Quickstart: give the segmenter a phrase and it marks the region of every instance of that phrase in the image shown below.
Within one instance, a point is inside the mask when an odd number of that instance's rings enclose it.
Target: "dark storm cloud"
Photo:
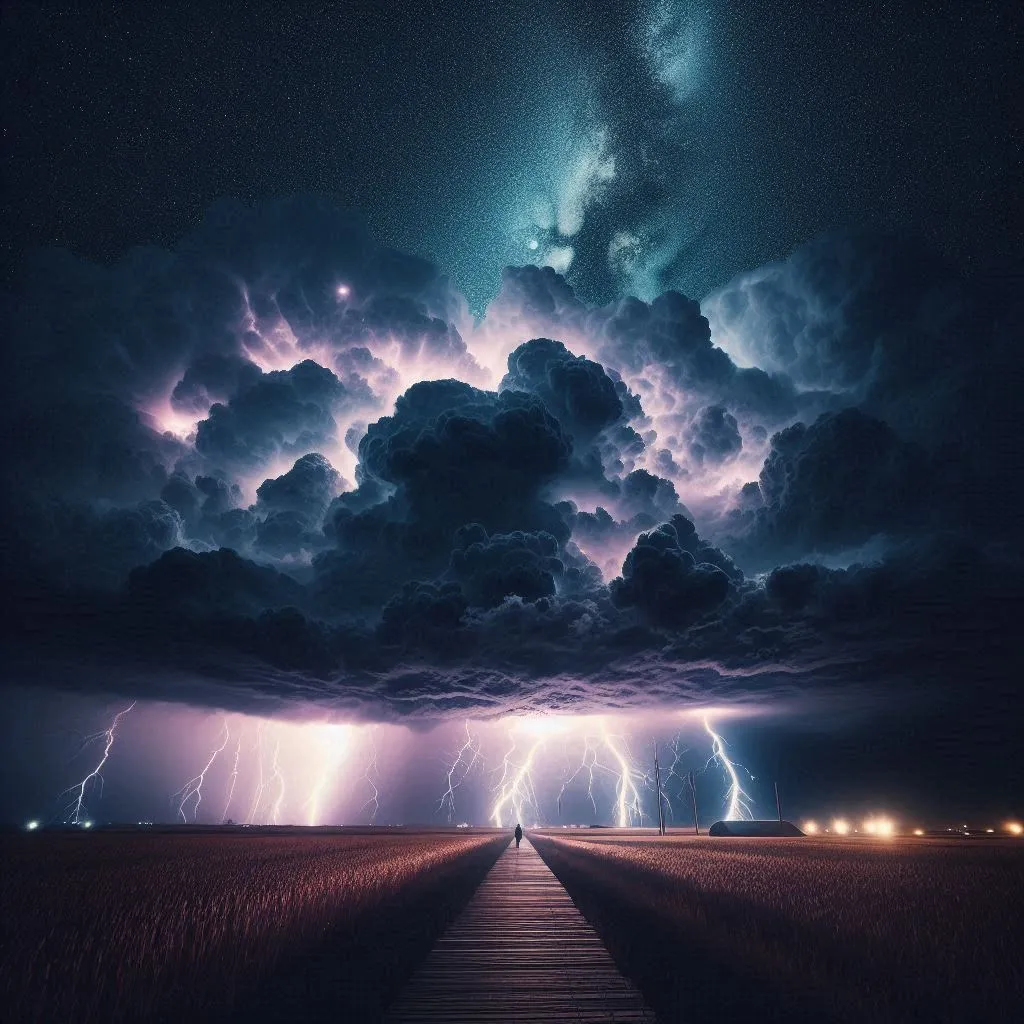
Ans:
[[[612,600],[618,607],[639,607],[655,624],[671,627],[685,626],[722,604],[730,592],[730,577],[711,561],[700,561],[684,545],[689,538],[700,544],[691,523],[683,517],[678,517],[678,521],[663,525],[653,532],[641,535],[625,560],[621,577],[611,583]],[[709,555],[717,561],[724,559],[719,551]],[[680,529],[684,530],[684,539],[679,538]]]
[[[758,519],[784,545],[794,542],[804,553],[864,540],[873,532],[919,533],[930,528],[964,529],[980,540],[1014,535],[1018,509],[1023,498],[1020,473],[1006,471],[1019,462],[1016,440],[1020,431],[1013,412],[1020,359],[1017,347],[1024,319],[1019,298],[995,280],[985,288],[966,282],[949,263],[910,241],[864,233],[826,236],[800,248],[786,260],[740,276],[704,303],[719,341],[740,356],[758,361],[820,395],[831,392],[834,402],[859,409],[797,424],[777,435],[761,475],[761,490],[768,507]]]
[[[311,447],[323,447],[335,443],[338,431],[335,412],[370,403],[373,397],[368,391],[354,394],[329,370],[310,360],[305,360],[289,370],[261,374],[240,390],[225,404],[213,404],[207,417],[198,423],[195,448],[216,466],[248,468],[260,466],[276,456],[306,452]]]
[[[803,270],[765,268],[757,315],[784,306],[767,341],[740,308],[758,282],[742,277],[713,302],[713,323],[729,308],[729,344],[770,345],[764,370],[735,364],[694,302],[677,293],[589,307],[552,270],[510,270],[484,324],[474,331],[451,284],[430,264],[374,246],[351,220],[320,203],[291,202],[256,211],[222,207],[173,252],[145,251],[108,270],[49,256],[51,276],[30,273],[8,305],[14,338],[5,383],[4,538],[15,609],[3,624],[8,673],[21,679],[241,707],[323,703],[371,718],[648,705],[692,698],[832,694],[878,681],[895,691],[921,683],[913,660],[962,659],[956,629],[1003,628],[1020,567],[991,524],[1008,521],[1020,483],[997,477],[1014,319],[1004,303],[995,321],[939,274],[921,264],[908,281],[880,248],[831,257],[823,242],[794,260]],[[496,392],[477,386],[473,343],[485,350],[498,336],[508,369]],[[978,655],[979,673],[997,685],[1006,645],[997,639]],[[407,385],[388,416],[385,403],[413,365],[435,378]],[[968,328],[991,362],[971,362],[962,331]],[[179,435],[161,432],[160,415],[185,416]],[[873,562],[828,569],[845,562],[877,541]],[[353,484],[331,461],[357,455]],[[759,477],[742,487],[730,476],[740,464]],[[942,357],[914,374],[923,348]],[[904,389],[915,398],[912,416],[894,398]]]
[[[460,584],[470,606],[487,609],[497,607],[511,594],[529,602],[554,597],[565,570],[558,541],[551,534],[518,532],[491,536],[477,524],[463,528],[458,532],[451,560],[451,573]]]
[[[704,305],[718,341],[734,354],[790,379],[799,389],[832,392],[882,418],[906,436],[922,441],[954,438],[988,412],[984,404],[977,401],[979,378],[983,378],[997,402],[1006,397],[998,364],[1011,364],[1007,335],[1015,334],[1020,325],[1020,307],[998,288],[988,295],[966,282],[956,268],[919,243],[899,237],[861,232],[827,235],[799,247],[786,259],[741,275],[706,299]]]
[[[742,447],[742,441],[738,428],[736,418],[721,406],[707,406],[699,411],[688,431],[688,438],[691,455],[699,462],[720,462],[739,452]]]
[[[902,441],[887,424],[853,408],[834,414],[824,414],[808,426],[799,422],[774,435],[758,482],[759,506],[749,511],[737,510],[733,517],[739,531],[732,544],[750,560],[764,564],[803,553],[836,551],[860,545],[877,535],[908,535],[943,526],[943,510],[935,501],[940,498],[932,478],[933,469],[922,447]]]
[[[172,542],[252,548],[268,508],[255,515],[243,506],[270,459],[298,458],[313,451],[337,452],[361,411],[364,424],[378,403],[373,386],[397,389],[398,372],[388,360],[409,355],[432,365],[474,370],[456,327],[445,317],[463,317],[466,303],[432,264],[373,244],[357,220],[328,201],[301,197],[248,208],[236,203],[220,203],[174,250],[136,249],[109,267],[98,267],[59,251],[41,251],[27,261],[14,289],[3,297],[5,321],[2,421],[4,452],[0,473],[13,508],[27,500],[79,504],[78,518],[161,498],[180,514],[186,530]],[[306,548],[321,527],[316,515],[305,525],[287,517],[262,526],[262,544],[283,555],[289,533]],[[331,366],[303,358],[309,351]]]
[[[538,398],[520,391],[485,392],[455,380],[417,383],[398,399],[394,414],[371,424],[360,444],[360,487],[356,492],[340,496],[328,514],[327,528],[337,542],[337,550],[321,554],[314,564],[318,586],[326,601],[350,607],[379,606],[407,580],[434,578],[448,566],[458,529],[471,524],[496,535],[513,531],[546,532],[564,542],[570,533],[561,513],[541,497],[541,490],[569,465],[572,443]]]
[[[257,489],[258,505],[274,511],[289,511],[322,516],[338,490],[343,489],[341,478],[324,456],[318,453],[312,453],[299,458],[288,472],[279,477],[265,480]]]
[[[503,273],[501,290],[488,309],[488,318],[510,330],[584,339],[593,355],[618,373],[649,382],[650,397],[661,407],[681,409],[686,399],[702,398],[721,403],[734,412],[744,412],[772,425],[791,417],[809,404],[808,396],[800,395],[784,372],[771,375],[758,368],[738,368],[724,351],[713,343],[709,324],[698,303],[676,292],[667,292],[649,303],[630,297],[599,307],[591,307],[578,298],[563,278],[549,268],[509,268]]]
[[[175,408],[185,412],[205,414],[216,403],[227,403],[239,392],[254,388],[262,373],[255,364],[237,354],[212,352],[198,356],[188,367],[181,379],[174,387],[170,401]]]
[[[455,381],[416,384],[398,400],[394,414],[371,425],[359,448],[364,473],[399,489],[393,503],[406,503],[415,520],[443,531],[467,522],[478,522],[493,530],[529,525],[545,527],[553,522],[539,498],[540,488],[567,467],[573,446],[559,423],[537,398],[519,391],[484,392]]]
[[[4,574],[11,588],[8,592],[12,600],[17,588],[28,582],[43,580],[74,590],[119,589],[131,569],[150,561],[166,550],[185,541],[184,521],[177,511],[159,499],[117,508],[96,507],[50,498],[45,499],[8,494],[0,508],[3,518]]]
[[[502,390],[534,392],[573,439],[579,442],[588,442],[623,415],[623,404],[616,391],[615,384],[601,366],[585,358],[573,356],[562,343],[541,338],[526,342],[509,355],[509,371],[501,383]]]

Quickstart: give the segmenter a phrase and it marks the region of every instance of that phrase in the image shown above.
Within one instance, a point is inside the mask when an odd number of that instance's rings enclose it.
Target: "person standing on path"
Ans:
[[[523,832],[520,824],[517,823],[514,832],[515,841],[517,850],[519,849],[521,840],[523,836]]]

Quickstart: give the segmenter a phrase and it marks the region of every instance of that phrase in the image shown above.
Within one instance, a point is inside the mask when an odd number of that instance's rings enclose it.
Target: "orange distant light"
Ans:
[[[1007,831],[1014,835],[1021,835],[1024,831],[1024,825],[1016,821],[1011,821],[1006,824]]]
[[[882,816],[878,816],[867,820],[863,824],[863,830],[868,834],[885,838],[892,837],[895,833],[895,823],[889,818]]]
[[[802,830],[807,834],[816,834],[819,830],[818,824],[812,820],[802,823]]]
[[[832,823],[832,831],[839,835],[847,835],[850,831],[850,825],[845,819],[835,819]]]

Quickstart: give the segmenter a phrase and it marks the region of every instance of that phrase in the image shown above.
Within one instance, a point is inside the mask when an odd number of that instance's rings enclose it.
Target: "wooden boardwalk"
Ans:
[[[528,1022],[652,1022],[656,1019],[634,987],[620,974],[602,942],[571,901],[567,892],[525,838],[519,851],[510,843],[463,911],[439,941],[389,1011],[389,1022]]]

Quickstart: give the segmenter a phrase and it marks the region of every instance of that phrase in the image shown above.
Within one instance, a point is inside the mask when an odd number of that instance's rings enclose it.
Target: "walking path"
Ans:
[[[579,913],[564,888],[525,838],[519,851],[512,844],[503,852],[468,904],[437,944],[393,1005],[387,1019],[395,1024],[516,1021],[520,1022],[655,1022],[655,1018],[633,986],[621,975],[595,931]]]

